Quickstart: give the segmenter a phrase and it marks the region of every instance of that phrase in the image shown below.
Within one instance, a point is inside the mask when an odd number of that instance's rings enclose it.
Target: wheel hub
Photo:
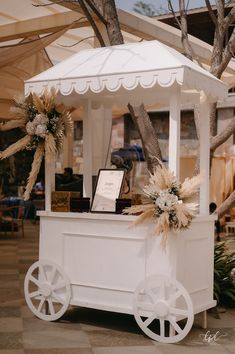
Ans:
[[[44,297],[48,297],[50,296],[52,292],[51,287],[49,284],[45,283],[43,283],[40,288],[41,293]]]
[[[169,311],[169,307],[167,303],[168,302],[166,302],[162,300],[160,301],[158,301],[155,305],[154,310],[157,318],[162,317],[166,317],[168,315]]]

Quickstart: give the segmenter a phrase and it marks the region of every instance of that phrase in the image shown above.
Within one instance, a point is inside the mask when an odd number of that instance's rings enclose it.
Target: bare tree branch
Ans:
[[[224,50],[221,63],[217,69],[217,76],[219,79],[226,68],[231,59],[234,55],[235,47],[235,28],[234,28],[229,40]]]
[[[210,150],[213,151],[228,139],[231,135],[235,133],[235,116],[233,116],[231,121],[222,132],[213,137],[211,137],[210,144]]]
[[[78,1],[80,5],[82,10],[86,16],[88,21],[89,21],[92,27],[99,42],[101,46],[101,47],[105,47],[105,43],[101,34],[95,22],[86,5],[83,0],[78,0]]]
[[[227,199],[217,208],[216,212],[218,216],[218,218],[220,218],[228,212],[231,208],[235,206],[235,191],[233,191]]]
[[[60,0],[56,1],[50,2],[46,4],[33,4],[32,2],[32,6],[37,7],[45,7],[56,4],[60,4],[64,2],[74,3],[78,2],[76,0],[72,1],[74,0]]]
[[[95,22],[95,21],[90,13],[89,9],[88,8],[84,2],[84,0],[53,0],[49,3],[42,6],[46,6],[54,4],[58,4],[62,6],[69,7],[69,5],[66,6],[65,4],[79,4],[82,11],[86,17],[90,24],[99,42],[101,47],[104,47],[105,45],[103,38]],[[77,8],[76,7],[72,10],[79,12]],[[42,5],[37,5],[40,6]]]
[[[227,30],[230,25],[232,24],[235,19],[235,6],[234,6],[225,18],[223,24],[224,30]]]
[[[96,38],[96,36],[90,36],[85,38],[84,38],[71,45],[66,45],[58,44],[62,47],[70,47],[68,48],[73,47],[81,43],[82,42],[92,38]]]
[[[219,28],[220,27],[222,27],[224,20],[224,2],[226,1],[222,0],[216,0],[217,16],[217,20]]]
[[[217,134],[217,104],[216,102],[211,104],[210,105],[210,135],[212,136],[216,136]]]
[[[198,140],[200,140],[200,108],[199,104],[196,104],[194,107],[194,119],[196,130]]]
[[[173,15],[176,22],[179,28],[180,30],[181,28],[181,23],[176,15],[173,7],[172,4],[171,0],[168,0],[168,7],[170,11]]]
[[[181,27],[182,35],[181,39],[185,54],[188,59],[192,60],[193,58],[192,48],[189,42],[188,37],[187,15],[186,13],[185,4],[184,0],[179,0],[180,16]]]
[[[132,119],[136,126],[138,130],[142,143],[145,159],[147,163],[147,168],[152,174],[155,166],[159,164],[158,160],[162,160],[161,151],[158,142],[157,136],[147,112],[146,111],[143,104],[139,105],[141,106],[133,107],[129,102],[128,106]]]
[[[123,36],[121,30],[117,12],[114,0],[98,0],[102,2],[103,10],[103,15],[105,19],[107,22],[106,28],[110,44],[110,45],[114,45],[123,44],[124,42]]]
[[[97,7],[93,2],[94,1],[88,0],[84,0],[89,6],[99,19],[106,27],[107,23],[107,22],[104,17],[102,13],[101,15],[101,13]]]
[[[211,18],[211,19],[215,26],[217,26],[218,23],[216,15],[215,15],[213,10],[212,8],[209,0],[205,0],[206,5],[208,9],[209,14]]]

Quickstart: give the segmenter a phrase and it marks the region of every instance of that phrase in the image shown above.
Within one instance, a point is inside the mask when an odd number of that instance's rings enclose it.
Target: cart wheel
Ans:
[[[134,316],[139,326],[143,331],[147,335],[151,338],[160,342],[167,343],[175,343],[183,339],[187,335],[191,328],[193,323],[194,317],[193,307],[191,299],[185,288],[177,281],[162,275],[157,275],[147,278],[141,282],[137,288],[134,295]],[[179,325],[177,322],[183,319],[187,319]]]
[[[53,321],[59,319],[66,311],[69,305],[71,296],[71,289],[70,282],[67,276],[64,272],[61,267],[49,261],[42,260],[32,264],[27,273],[25,278],[24,285],[25,298],[28,306],[35,315],[41,319],[48,321]]]

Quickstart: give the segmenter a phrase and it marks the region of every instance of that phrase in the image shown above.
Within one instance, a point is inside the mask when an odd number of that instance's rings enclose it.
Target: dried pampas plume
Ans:
[[[2,152],[0,152],[0,158],[3,159],[7,158],[21,150],[25,149],[27,145],[31,142],[31,137],[28,135],[26,135],[15,143],[11,145],[6,149]]]
[[[64,106],[62,111],[56,106],[55,102],[57,91],[54,87],[50,89],[45,89],[43,94],[40,96],[35,93],[30,94],[27,98],[23,97],[15,98],[15,106],[10,109],[15,118],[13,120],[0,124],[0,131],[5,131],[16,128],[22,128],[26,134],[23,138],[19,140],[0,153],[0,159],[8,158],[9,157],[17,152],[26,148],[32,149],[36,149],[32,166],[25,192],[24,197],[25,200],[29,199],[33,187],[36,181],[37,177],[44,154],[46,155],[47,161],[51,161],[54,157],[56,153],[62,149],[64,137],[72,133],[73,125],[72,119],[69,111]]]
[[[172,173],[160,161],[159,164],[155,169],[154,173],[150,175],[149,184],[143,188],[143,194],[147,203],[133,206],[124,210],[124,214],[137,214],[137,217],[131,226],[135,226],[152,220],[156,225],[153,232],[157,235],[161,235],[161,245],[165,250],[169,231],[176,231],[185,229],[189,227],[192,220],[195,216],[198,208],[197,199],[198,190],[202,179],[201,174],[190,179],[188,178],[181,184]]]
[[[34,185],[36,181],[38,173],[40,169],[41,164],[44,154],[44,143],[40,143],[42,144],[39,144],[34,155],[34,159],[32,165],[31,171],[28,179],[26,189],[24,195],[24,200],[28,200],[30,197],[31,192]]]
[[[24,128],[27,121],[25,120],[27,119],[22,118],[21,119],[15,120],[11,120],[5,123],[1,123],[0,126],[0,131],[6,131],[16,128]]]

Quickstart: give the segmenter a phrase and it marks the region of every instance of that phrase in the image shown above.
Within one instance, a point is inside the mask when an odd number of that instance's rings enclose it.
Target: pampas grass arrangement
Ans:
[[[198,209],[197,196],[200,185],[202,181],[202,175],[197,175],[190,179],[188,178],[181,184],[172,173],[160,161],[159,164],[155,169],[154,173],[150,175],[149,184],[143,188],[143,194],[145,201],[142,205],[135,205],[124,210],[124,214],[137,214],[141,213],[137,218],[133,225],[137,225],[154,220],[156,224],[154,231],[155,235],[161,235],[161,244],[165,250],[169,230],[170,231],[176,231],[188,228]]]
[[[27,181],[26,189],[24,195],[24,200],[28,200],[30,196],[33,187],[36,181],[40,166],[44,156],[47,160],[51,160],[63,147],[63,141],[65,136],[72,133],[73,125],[71,116],[69,111],[63,107],[62,111],[55,103],[57,92],[55,88],[45,89],[42,95],[40,96],[34,93],[30,95],[26,98],[22,96],[17,98],[15,101],[15,106],[10,109],[11,114],[14,115],[14,119],[8,122],[2,123],[0,126],[0,131],[4,131],[16,128],[20,128],[24,130],[26,134],[23,138],[16,142],[0,153],[0,158],[4,159],[24,149],[35,149],[34,159],[32,165],[31,171]]]

